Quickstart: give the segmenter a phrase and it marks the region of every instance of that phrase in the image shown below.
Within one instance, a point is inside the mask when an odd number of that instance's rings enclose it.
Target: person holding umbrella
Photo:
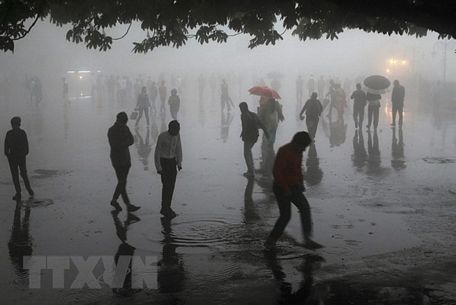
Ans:
[[[390,81],[386,78],[380,75],[373,75],[368,77],[364,80],[364,84],[367,90],[366,98],[368,103],[368,125],[366,126],[369,130],[373,120],[374,129],[377,129],[378,125],[379,117],[379,110],[380,106],[381,94],[386,92],[386,91],[390,85]]]
[[[366,96],[366,98],[368,102],[368,123],[366,127],[370,129],[373,120],[373,124],[375,130],[378,126],[379,116],[379,109],[381,106],[380,102],[381,98],[381,94],[373,94],[368,92]]]

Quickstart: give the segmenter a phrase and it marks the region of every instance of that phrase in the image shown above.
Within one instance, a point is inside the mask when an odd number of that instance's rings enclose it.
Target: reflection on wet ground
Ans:
[[[170,221],[159,217],[161,182],[154,169],[153,151],[158,134],[167,128],[169,114],[153,115],[150,128],[143,122],[131,130],[135,137],[135,144],[130,149],[133,160],[127,187],[133,203],[142,207],[137,213],[111,212],[109,202],[116,180],[110,164],[106,133],[118,109],[82,101],[65,108],[61,120],[46,120],[46,112],[24,118],[31,145],[29,168],[37,197],[17,203],[10,201],[12,189],[5,160],[0,161],[1,216],[0,245],[3,255],[0,265],[3,275],[0,284],[5,293],[5,304],[31,304],[38,298],[46,304],[239,304],[451,304],[456,298],[454,273],[456,269],[451,256],[456,248],[453,236],[456,220],[454,209],[454,158],[455,144],[443,139],[427,116],[405,121],[403,128],[390,128],[385,116],[377,130],[355,130],[349,115],[336,121],[321,117],[315,143],[306,152],[303,164],[308,198],[312,209],[314,239],[326,247],[314,253],[300,247],[301,234],[298,214],[293,210],[292,219],[275,253],[264,253],[263,243],[278,215],[269,174],[260,168],[254,180],[242,177],[245,165],[242,154],[239,113],[235,111],[210,116],[209,109],[188,109],[181,121],[184,156],[183,170],[178,174],[173,208],[180,216]],[[123,255],[156,256],[157,289],[135,290],[127,277],[122,288],[113,290],[103,285],[101,289],[27,289],[27,271],[22,268],[22,255],[108,255],[117,259]],[[289,141],[296,130],[306,129],[304,123],[289,119],[279,126],[275,148]],[[254,156],[261,156],[261,142],[254,146]],[[446,127],[445,137],[454,137],[454,129]],[[431,129],[434,135],[423,140],[422,133]],[[294,118],[293,113],[287,113],[286,118]],[[262,160],[255,159],[258,168]]]

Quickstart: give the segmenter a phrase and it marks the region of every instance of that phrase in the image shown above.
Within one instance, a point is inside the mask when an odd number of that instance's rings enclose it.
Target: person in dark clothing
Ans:
[[[158,90],[159,95],[161,104],[160,105],[160,111],[161,113],[165,113],[165,106],[167,94],[167,88],[164,80],[162,80],[159,85]]]
[[[381,105],[380,103],[381,95],[379,94],[373,94],[368,92],[366,95],[366,98],[368,102],[368,123],[367,128],[370,129],[373,120],[373,124],[375,130],[378,126],[379,116],[379,109]]]
[[[269,140],[269,135],[265,127],[256,114],[250,111],[249,111],[247,103],[243,102],[238,105],[241,111],[241,115],[242,131],[240,136],[244,143],[244,157],[246,162],[247,168],[247,172],[243,174],[246,177],[254,177],[254,163],[252,153],[252,149],[254,145],[257,141],[259,136],[259,128],[263,129],[263,130]]]
[[[31,198],[34,194],[27,175],[26,158],[29,152],[28,139],[25,131],[20,128],[21,122],[21,118],[16,116],[11,119],[11,123],[12,129],[7,132],[4,143],[4,153],[8,160],[14,185],[16,192],[12,200],[21,200],[21,188],[19,178],[19,172],[24,182],[24,184]]]
[[[405,88],[401,85],[400,84],[398,80],[395,80],[391,98],[392,102],[392,126],[395,126],[396,122],[396,116],[398,113],[399,117],[399,123],[398,121],[399,126],[402,126],[403,120],[403,111],[405,92]]]
[[[356,86],[356,90],[352,93],[351,98],[354,102],[353,109],[353,117],[355,124],[355,129],[359,127],[362,127],[364,117],[364,113],[367,100],[366,97],[366,93],[362,90],[361,89],[361,84],[358,83]]]
[[[151,104],[151,108],[152,114],[156,115],[155,114],[157,110],[156,101],[158,94],[158,89],[156,84],[155,81],[153,81],[150,86],[149,91],[150,100]]]
[[[170,109],[171,117],[174,119],[172,120],[177,120],[177,114],[180,108],[180,99],[178,95],[177,96],[177,91],[176,89],[172,89],[171,92],[171,94],[168,100],[168,102]]]
[[[149,109],[151,105],[147,94],[147,90],[146,87],[142,87],[141,93],[138,95],[136,108],[138,109],[139,114],[135,125],[138,126],[139,122],[142,117],[143,111],[146,118],[147,126],[151,125],[150,124],[149,115]]]
[[[300,113],[300,117],[302,121],[304,118],[303,114],[305,111],[306,115],[306,123],[308,131],[312,138],[313,140],[315,137],[316,131],[318,126],[319,118],[323,109],[322,105],[318,99],[317,98],[317,93],[313,92],[311,95],[310,99],[306,101],[306,102]]]
[[[291,217],[291,202],[297,207],[300,213],[302,229],[304,240],[303,246],[309,249],[317,249],[323,247],[311,239],[312,227],[310,207],[308,202],[303,193],[305,189],[303,182],[302,165],[302,157],[305,150],[312,142],[310,135],[306,132],[297,132],[294,136],[291,142],[283,146],[279,149],[275,160],[273,172],[274,181],[273,186],[273,191],[278,203],[280,215],[273,229],[265,243],[266,250],[272,250],[286,227]]]
[[[173,195],[176,181],[177,171],[182,169],[182,149],[180,135],[180,125],[178,121],[174,120],[168,124],[168,130],[161,133],[158,137],[154,156],[157,173],[161,175],[161,180],[163,185],[162,190],[162,200],[160,213],[166,217],[173,218],[178,215],[172,210],[171,205]]]
[[[111,150],[110,155],[111,161],[117,176],[118,182],[110,204],[117,210],[122,210],[122,209],[117,201],[120,195],[127,207],[127,212],[132,212],[138,210],[140,207],[131,204],[126,191],[127,178],[131,165],[131,159],[129,150],[129,146],[134,145],[134,139],[127,125],[128,117],[124,111],[117,114],[116,121],[113,126],[108,129],[108,138]]]
[[[231,111],[231,107],[234,107],[233,103],[229,95],[228,86],[226,80],[222,80],[221,89],[221,111],[223,112],[225,109],[225,107],[227,111]]]

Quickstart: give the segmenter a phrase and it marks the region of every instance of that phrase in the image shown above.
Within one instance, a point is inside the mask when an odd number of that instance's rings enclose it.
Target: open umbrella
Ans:
[[[278,93],[274,90],[266,86],[254,86],[248,90],[250,94],[255,95],[267,97],[271,97],[275,99],[280,99],[280,97]]]
[[[386,92],[389,87],[391,83],[390,82],[386,77],[379,75],[372,75],[368,77],[363,82],[367,92],[373,94],[382,94]]]

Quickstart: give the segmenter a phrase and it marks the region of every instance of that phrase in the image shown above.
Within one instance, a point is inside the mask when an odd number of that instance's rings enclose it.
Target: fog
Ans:
[[[454,176],[456,161],[455,87],[456,81],[455,40],[438,40],[435,32],[421,38],[375,34],[352,30],[341,33],[338,40],[300,41],[287,32],[276,45],[248,49],[249,37],[240,35],[229,38],[227,43],[202,45],[190,39],[182,48],[162,47],[146,54],[132,54],[133,41],[141,41],[146,34],[134,23],[126,38],[114,42],[111,51],[101,52],[65,41],[66,30],[41,21],[24,40],[17,41],[14,53],[0,53],[0,129],[3,137],[10,128],[10,118],[20,116],[30,145],[27,166],[35,196],[27,201],[25,190],[14,210],[14,187],[6,158],[0,158],[0,224],[0,270],[3,274],[0,286],[5,292],[1,304],[33,304],[38,298],[46,304],[182,304],[199,304],[211,298],[211,304],[273,304],[284,289],[296,291],[305,282],[312,298],[332,304],[359,292],[365,293],[352,304],[367,304],[373,299],[389,304],[426,304],[423,300],[454,300],[454,280],[448,279],[455,250]],[[127,290],[127,299],[117,298],[118,292],[105,287],[98,289],[26,290],[29,275],[18,261],[23,255],[118,256],[131,254],[157,257],[157,289]],[[263,245],[280,212],[272,188],[272,161],[279,147],[289,142],[297,131],[311,131],[307,120],[299,119],[299,112],[314,90],[324,107],[316,126],[314,143],[305,151],[303,165],[306,193],[311,209],[314,239],[325,247],[319,250],[303,248],[299,215],[293,206],[291,221],[278,243],[278,251],[272,256],[263,253]],[[245,101],[253,113],[260,112],[260,96],[249,94],[249,89],[258,84],[276,88],[284,118],[279,124],[272,148],[262,131],[253,149],[254,173],[246,172],[239,103]],[[166,131],[173,115],[178,117],[183,154],[182,170],[178,172],[172,207],[178,215],[171,220],[161,209],[162,179],[154,165],[154,153],[160,132]],[[126,191],[138,211],[127,213],[121,198],[122,212],[114,210],[111,200],[117,181],[111,162],[107,133],[121,110],[130,117],[127,125],[135,140],[130,147],[131,164]],[[352,91],[370,75],[384,75],[391,84],[381,95],[378,126],[368,124],[367,111],[359,127],[354,124]],[[159,97],[150,112],[150,125],[143,116],[137,123],[131,116],[138,104],[138,96],[142,86],[151,95],[151,83],[165,81],[169,93],[175,87],[181,103],[176,115],[168,105],[168,95],[162,112]],[[405,88],[403,119],[392,126],[392,82],[397,79]],[[346,96],[346,106],[332,111],[328,84],[331,79],[340,84]],[[308,80],[324,79],[324,89],[309,88]],[[113,37],[122,36],[128,26],[119,26],[110,30]],[[223,102],[223,80],[232,104]],[[302,76],[302,97],[298,99],[297,80]],[[34,89],[40,83],[39,98]],[[428,272],[435,264],[437,272]]]

